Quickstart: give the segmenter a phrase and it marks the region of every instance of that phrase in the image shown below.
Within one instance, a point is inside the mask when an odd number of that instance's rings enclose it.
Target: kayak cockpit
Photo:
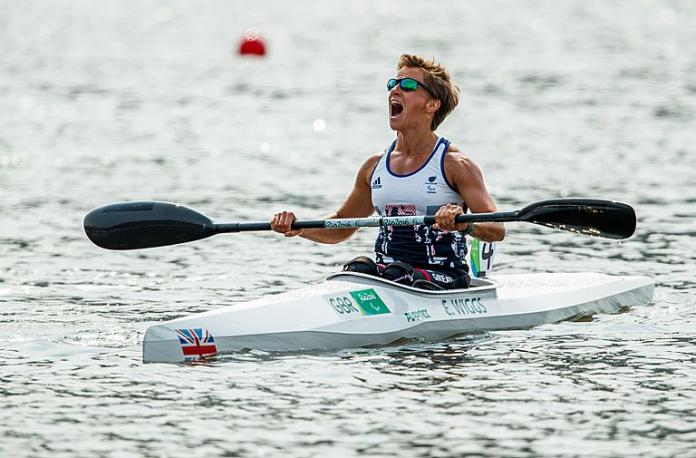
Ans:
[[[432,296],[449,295],[459,293],[486,292],[495,292],[498,285],[493,280],[482,278],[471,278],[471,288],[463,289],[433,290],[427,290],[401,284],[379,277],[362,273],[354,272],[340,272],[327,276],[327,280],[339,281],[376,286],[386,287],[410,293],[416,293],[422,295]]]

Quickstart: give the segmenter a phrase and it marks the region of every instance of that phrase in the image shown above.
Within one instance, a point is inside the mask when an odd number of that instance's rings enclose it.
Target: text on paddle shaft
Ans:
[[[329,229],[344,229],[364,227],[387,226],[403,226],[418,225],[423,223],[423,216],[414,216],[412,217],[385,217],[342,219],[330,219],[324,221],[324,228]]]
[[[450,316],[460,315],[481,314],[487,313],[486,307],[484,306],[480,297],[473,298],[442,299],[442,305],[446,313]]]

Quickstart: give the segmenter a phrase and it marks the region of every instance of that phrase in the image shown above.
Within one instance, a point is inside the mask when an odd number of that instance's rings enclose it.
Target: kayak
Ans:
[[[330,276],[322,283],[152,325],[146,331],[143,343],[143,361],[172,363],[206,359],[227,353],[253,349],[267,351],[325,350],[380,346],[417,341],[438,341],[465,334],[495,331],[528,329],[539,325],[577,319],[599,313],[614,313],[629,307],[647,304],[653,299],[654,284],[651,279],[641,276],[615,276],[597,273],[544,273],[497,275],[490,278],[473,278],[470,289],[429,291],[398,284],[381,278],[353,272],[342,272]]]
[[[491,245],[478,250],[472,244],[472,288],[461,290],[429,291],[401,285],[376,277],[350,272],[334,274],[319,284],[153,325],[145,331],[142,359],[146,362],[178,362],[210,358],[219,354],[250,349],[273,351],[322,350],[386,345],[410,341],[436,341],[468,333],[531,328],[543,324],[575,319],[597,313],[612,313],[627,307],[649,303],[652,299],[654,284],[648,277],[613,276],[596,273],[564,273],[501,275],[488,279],[483,274],[490,269],[494,251]],[[193,209],[167,202],[136,201],[110,204],[93,210],[84,217],[83,227],[89,239],[103,249],[130,250],[174,245],[203,239],[217,234],[273,230],[269,221],[217,223]],[[537,201],[515,211],[463,214],[456,216],[456,222],[525,222],[577,233],[618,240],[632,237],[636,227],[636,213],[629,204],[599,199],[568,198]],[[337,229],[371,227],[430,225],[436,222],[432,215],[294,221],[291,228]]]

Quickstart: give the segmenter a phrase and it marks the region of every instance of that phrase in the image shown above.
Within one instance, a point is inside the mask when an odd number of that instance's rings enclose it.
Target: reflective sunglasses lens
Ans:
[[[388,90],[392,90],[398,83],[399,82],[395,79],[389,79],[387,83],[387,88]]]
[[[416,80],[409,78],[405,78],[400,81],[400,87],[404,90],[409,91],[413,91],[417,90],[418,86],[418,82]]]

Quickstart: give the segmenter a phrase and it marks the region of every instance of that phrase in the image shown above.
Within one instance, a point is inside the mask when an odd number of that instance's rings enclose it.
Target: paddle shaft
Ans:
[[[292,229],[349,229],[365,227],[398,226],[433,225],[435,221],[435,216],[395,216],[389,217],[348,218],[319,220],[305,220],[293,222]],[[471,222],[508,222],[517,220],[517,211],[506,212],[463,214],[456,216],[456,223]],[[234,223],[223,223],[215,224],[212,228],[212,233],[226,233],[256,231],[267,231],[272,229],[270,222],[238,222]]]
[[[255,231],[268,231],[272,229],[270,222],[241,222],[217,224],[204,215],[192,209],[171,203],[151,201],[139,201],[112,204],[93,210],[85,216],[84,224],[85,232],[92,242],[103,248],[121,250],[147,248],[179,244],[209,237],[216,234]],[[626,239],[634,233],[636,225],[636,216],[632,207],[624,203],[595,199],[568,198],[564,199],[551,199],[532,203],[519,210],[490,213],[461,214],[456,217],[456,222],[526,222],[561,230],[614,239]],[[431,225],[435,223],[434,216],[396,216],[295,221],[291,227],[295,229],[354,229],[363,227]]]

